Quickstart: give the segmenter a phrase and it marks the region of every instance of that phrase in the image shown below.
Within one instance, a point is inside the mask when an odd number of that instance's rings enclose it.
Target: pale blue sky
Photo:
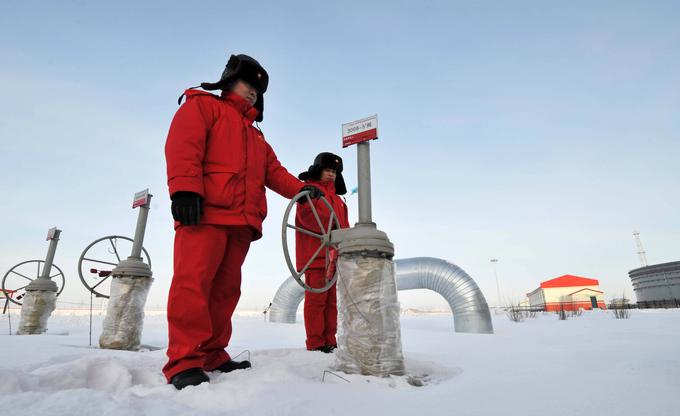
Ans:
[[[56,224],[64,230],[55,262],[69,275],[63,301],[88,300],[88,294],[77,278],[76,261],[87,243],[107,234],[133,234],[137,214],[129,208],[134,191],[149,187],[154,196],[145,245],[153,257],[155,281],[148,305],[164,305],[171,274],[172,227],[165,178],[163,144],[182,89],[218,79],[230,53],[249,53],[261,62],[271,76],[262,128],[283,164],[296,174],[305,169],[319,151],[335,151],[345,159],[348,186],[356,184],[355,148],[340,148],[340,124],[378,113],[380,139],[372,144],[374,219],[396,244],[397,258],[434,255],[457,264],[473,276],[493,305],[498,297],[489,259],[496,256],[503,297],[517,299],[543,281],[567,273],[599,278],[607,299],[632,290],[626,272],[638,265],[632,230],[639,228],[650,263],[680,260],[679,159],[680,143],[680,3],[655,1],[344,2],[331,7],[320,2],[170,2],[4,1],[0,6],[0,43],[2,95],[0,102],[0,214],[3,236],[0,240],[0,273],[23,260],[45,257],[45,231]],[[279,227],[286,200],[269,191],[270,208],[263,239],[253,245],[244,270],[242,307],[256,309],[268,304],[287,272],[281,255]],[[400,294],[405,306],[443,306],[443,302],[435,293]],[[348,201],[356,221],[356,195]]]

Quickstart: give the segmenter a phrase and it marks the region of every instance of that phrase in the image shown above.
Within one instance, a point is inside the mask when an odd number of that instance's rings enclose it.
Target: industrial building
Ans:
[[[605,309],[604,294],[599,288],[599,280],[571,275],[564,275],[547,281],[541,282],[539,287],[528,294],[530,308],[550,311],[588,309],[598,308]]]
[[[636,295],[638,308],[653,308],[680,307],[680,261],[645,266],[629,271],[629,276]]]

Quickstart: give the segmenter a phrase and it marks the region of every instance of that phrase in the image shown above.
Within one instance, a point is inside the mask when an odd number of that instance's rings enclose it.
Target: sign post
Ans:
[[[342,125],[342,142],[343,148],[357,143],[358,184],[359,212],[359,224],[373,224],[372,219],[371,186],[370,161],[370,140],[376,140],[378,137],[377,115],[348,123]]]

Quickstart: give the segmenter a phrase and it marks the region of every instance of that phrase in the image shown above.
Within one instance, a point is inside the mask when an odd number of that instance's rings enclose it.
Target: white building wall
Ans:
[[[590,302],[590,296],[596,296],[597,301],[604,301],[603,294],[598,292],[586,291],[580,292],[571,297],[570,294],[583,289],[599,290],[599,286],[568,286],[570,287],[547,288],[543,288],[546,303],[569,302]]]

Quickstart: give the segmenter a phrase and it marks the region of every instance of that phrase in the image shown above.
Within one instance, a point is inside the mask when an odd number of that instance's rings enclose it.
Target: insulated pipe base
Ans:
[[[41,334],[47,331],[47,322],[51,314],[54,310],[56,306],[56,291],[43,291],[27,290],[22,303],[20,324],[16,335],[26,335]]]
[[[405,371],[400,332],[400,312],[394,275],[394,263],[390,260],[383,258],[341,255],[338,261],[337,305],[339,313],[335,370],[350,373],[385,377],[391,375],[404,375]]]
[[[144,315],[144,307],[153,278],[147,277],[112,277],[110,297],[107,309],[107,314],[103,324],[103,330],[99,340],[100,347],[105,349],[128,350],[138,350],[140,346]]]

